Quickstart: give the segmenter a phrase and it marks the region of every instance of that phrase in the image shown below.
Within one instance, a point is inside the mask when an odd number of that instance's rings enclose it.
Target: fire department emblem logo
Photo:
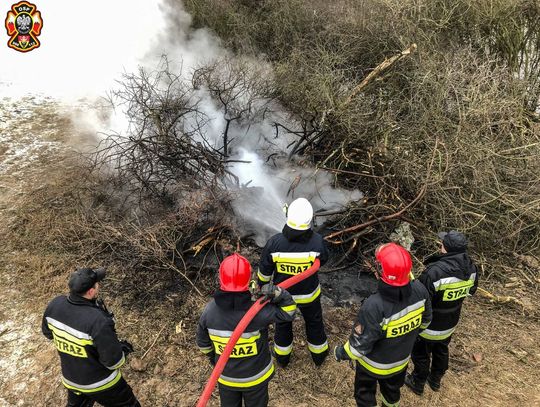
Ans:
[[[43,26],[43,22],[40,13],[35,5],[26,1],[22,1],[13,5],[8,13],[5,22],[7,32],[10,37],[8,42],[8,46],[13,49],[22,52],[28,52],[40,46],[40,43],[37,37],[40,35]]]

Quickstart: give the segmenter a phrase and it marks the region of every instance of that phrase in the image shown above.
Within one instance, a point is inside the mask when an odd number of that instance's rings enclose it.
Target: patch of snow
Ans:
[[[50,98],[36,97],[27,97],[17,100],[6,98],[0,99],[0,176],[8,174],[16,175],[23,169],[33,164],[38,159],[51,151],[61,148],[62,144],[58,141],[54,141],[59,130],[50,120],[50,116],[43,117],[42,113],[55,113],[58,107]]]

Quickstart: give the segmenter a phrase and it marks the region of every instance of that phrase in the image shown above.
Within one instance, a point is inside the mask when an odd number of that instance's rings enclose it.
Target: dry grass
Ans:
[[[402,399],[403,406],[454,406],[459,399],[459,406],[473,406],[483,404],[502,407],[522,403],[533,405],[538,402],[535,376],[540,364],[540,355],[536,348],[535,339],[540,333],[538,325],[531,325],[529,316],[475,299],[467,303],[460,327],[451,345],[451,367],[444,379],[442,392],[436,393],[427,390],[421,399],[404,389]],[[105,291],[105,297],[117,316],[119,334],[131,340],[136,348],[128,367],[124,369],[125,375],[143,404],[148,406],[189,407],[194,405],[210,373],[210,365],[194,344],[196,323],[205,301],[196,295],[180,296],[176,293],[164,294],[161,301],[142,307],[126,293]],[[298,406],[353,406],[352,390],[354,373],[346,363],[338,363],[329,359],[321,369],[315,368],[306,349],[302,321],[295,323],[295,353],[290,368],[278,370],[270,385],[271,407]],[[57,354],[35,328],[31,335],[9,343],[3,342],[3,355],[15,347],[25,347],[32,351],[22,355],[18,364],[30,364],[34,378],[28,385],[22,406],[42,406],[59,405],[64,397],[64,391],[58,380]],[[342,343],[348,334],[355,309],[327,308],[325,314],[331,345]],[[18,296],[14,290],[3,290],[2,299],[5,304],[27,305],[25,316],[39,315],[45,304],[45,296],[36,298],[27,293]],[[5,398],[15,404],[20,397],[15,384],[26,372],[22,371],[2,384]],[[9,318],[21,321],[23,313],[10,313]],[[37,326],[39,318],[30,318],[27,322]],[[218,406],[216,395],[209,406]],[[62,290],[62,284],[58,280],[57,289]],[[18,289],[19,280],[11,288]]]
[[[119,335],[132,341],[137,349],[124,373],[144,405],[176,406],[185,407],[194,405],[210,373],[210,365],[193,344],[197,319],[215,283],[209,275],[198,283],[205,297],[186,292],[180,278],[149,271],[145,280],[133,280],[133,270],[114,265],[102,294],[117,317]],[[463,322],[452,344],[452,367],[445,379],[445,387],[441,393],[427,392],[421,400],[404,389],[403,405],[451,407],[458,398],[464,407],[488,403],[494,406],[508,406],[517,402],[534,403],[537,392],[534,378],[540,361],[534,340],[540,332],[537,322],[538,314],[515,307],[508,308],[476,299],[466,305]],[[36,252],[37,245],[30,249],[1,253],[0,277],[3,281],[0,297],[4,308],[3,315],[18,330],[1,339],[3,356],[16,355],[10,366],[19,373],[5,375],[1,385],[4,399],[12,406],[20,401],[19,383],[30,368],[33,378],[25,383],[25,397],[19,405],[48,406],[63,403],[65,391],[58,380],[59,368],[56,353],[39,332],[39,317],[46,304],[53,296],[66,291],[66,279],[77,257],[58,250],[51,250],[47,253]],[[296,323],[295,357],[289,369],[279,369],[271,385],[271,406],[352,406],[353,373],[346,364],[330,360],[320,369],[315,369],[306,350],[302,321]],[[326,307],[326,318],[331,345],[342,343],[348,334],[356,309]],[[42,230],[40,225],[53,225],[48,217],[40,223],[37,215],[27,221],[36,225],[36,234]],[[521,295],[520,286],[504,290],[504,294]],[[487,288],[501,295],[503,289],[495,285]],[[481,354],[479,363],[472,359],[472,354]],[[210,406],[219,405],[215,396]],[[30,332],[19,330],[27,326]],[[16,353],[16,349],[23,349],[23,353]],[[530,289],[524,293],[531,296]]]

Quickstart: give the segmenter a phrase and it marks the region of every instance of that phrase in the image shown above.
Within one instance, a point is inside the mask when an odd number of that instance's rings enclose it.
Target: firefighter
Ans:
[[[272,236],[263,249],[261,256],[258,273],[259,285],[273,281],[278,284],[308,269],[318,256],[321,266],[325,264],[328,258],[328,250],[322,237],[311,229],[311,223],[313,215],[313,208],[306,198],[297,198],[286,209],[287,219],[281,233]],[[315,274],[297,284],[289,290],[298,306],[305,321],[308,348],[315,364],[319,366],[323,363],[328,353],[328,344],[323,321],[322,309],[320,299],[321,289],[317,272]],[[292,321],[276,322],[274,341],[274,354],[279,365],[285,368],[289,363],[293,347],[293,338]]]
[[[274,366],[268,343],[268,326],[274,321],[292,321],[296,310],[296,305],[289,292],[271,284],[261,287],[261,293],[272,300],[251,321],[235,346],[218,382],[221,403],[223,407],[241,407],[243,399],[245,407],[265,407],[268,403],[268,384],[274,373]],[[249,282],[251,275],[251,266],[247,259],[237,254],[224,258],[219,268],[220,286],[211,302],[207,304],[199,320],[196,341],[200,350],[208,356],[213,366],[217,362],[234,330],[252,304]]]
[[[402,247],[394,243],[388,243],[376,249],[376,259],[382,268],[377,292],[366,299],[362,305],[355,324],[349,339],[345,344],[334,349],[335,360],[356,360],[356,368],[354,392],[357,405],[368,407],[377,406],[376,395],[377,383],[379,384],[383,406],[399,406],[400,389],[403,385],[412,348],[418,333],[429,325],[431,318],[431,307],[427,290],[420,282],[409,279],[412,263],[409,253]]]
[[[81,268],[71,274],[68,285],[70,290],[69,296],[62,295],[57,297],[50,302],[45,310],[42,322],[42,332],[49,339],[53,341],[59,353],[62,372],[62,382],[68,393],[67,407],[92,407],[95,401],[106,407],[141,407],[130,387],[121,375],[120,368],[125,362],[127,354],[134,350],[127,341],[120,341],[116,335],[114,316],[106,308],[103,302],[97,299],[101,282],[105,277],[105,269]]]
[[[440,253],[427,258],[424,263],[427,267],[418,279],[428,290],[433,305],[433,320],[429,328],[420,334],[413,348],[412,357],[414,368],[412,374],[407,375],[405,383],[416,395],[422,395],[426,381],[432,390],[436,391],[440,389],[442,378],[448,368],[449,354],[448,348],[452,335],[458,324],[463,300],[467,297],[475,293],[478,285],[478,270],[467,253],[467,239],[462,233],[455,231],[438,233],[441,240]]]

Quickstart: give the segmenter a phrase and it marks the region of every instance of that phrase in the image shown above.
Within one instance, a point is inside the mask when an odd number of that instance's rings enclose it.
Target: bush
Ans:
[[[539,100],[540,54],[540,37],[537,30],[540,14],[538,3],[524,0],[501,1],[406,1],[388,0],[316,2],[303,0],[247,2],[243,1],[187,0],[185,4],[196,25],[210,27],[231,47],[239,51],[265,55],[274,64],[279,101],[294,113],[311,135],[297,151],[317,165],[335,172],[338,183],[366,191],[368,200],[366,207],[354,209],[334,224],[337,229],[396,212],[410,202],[426,185],[426,193],[420,204],[406,214],[406,219],[412,221],[421,240],[425,240],[429,231],[451,228],[463,229],[476,244],[477,249],[490,253],[496,251],[537,253],[540,246],[540,175],[540,150],[537,109]],[[418,44],[418,51],[400,61],[371,81],[350,102],[346,102],[356,86],[382,61],[413,44]]]

